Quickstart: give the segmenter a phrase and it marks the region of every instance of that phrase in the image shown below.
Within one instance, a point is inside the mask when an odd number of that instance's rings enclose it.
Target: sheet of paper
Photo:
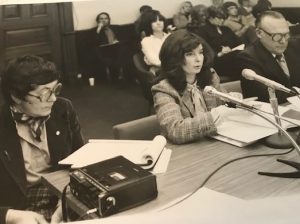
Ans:
[[[295,96],[287,98],[288,102],[289,102],[298,109],[300,110],[300,100],[298,96]]]
[[[167,171],[168,166],[171,156],[172,150],[170,149],[164,148],[164,150],[163,150],[161,155],[158,160],[152,172],[153,173],[155,174],[164,173]]]
[[[245,46],[245,44],[242,44],[237,46],[233,48],[232,47],[232,51],[238,50],[242,51],[240,50],[244,50]]]
[[[242,147],[248,144],[250,144],[260,139],[276,133],[279,131],[274,125],[262,118],[255,114],[245,110],[239,109],[232,109],[233,113],[228,116],[221,122],[217,124],[217,136],[211,136],[214,138],[237,146]],[[256,107],[261,110],[272,114],[262,114],[275,122],[272,109],[269,103],[257,102],[253,102]],[[279,115],[289,113],[290,108],[286,107],[279,106]],[[284,129],[295,126],[286,121],[282,121],[282,126]],[[300,120],[288,119],[290,121],[296,124],[300,125]]]
[[[123,156],[134,163],[139,164],[146,164],[149,158],[154,162],[148,166],[143,166],[143,168],[150,168],[157,164],[157,160],[161,157],[161,154],[166,144],[166,139],[162,136],[156,136],[153,141],[127,140],[91,140],[85,145],[66,158],[60,161],[59,164],[72,165],[72,168],[77,168],[95,163],[118,156]],[[167,153],[163,156],[162,160],[168,163],[169,154]],[[165,170],[168,164],[164,164],[164,168]],[[162,162],[158,164],[160,164],[162,171]]]
[[[132,215],[120,214],[98,220],[91,220],[76,222],[70,222],[73,224],[116,224],[123,223],[140,224],[142,219],[143,224],[164,223],[177,223],[200,224],[223,224],[227,223],[234,224],[265,224],[269,223],[276,224],[299,224],[299,216],[297,210],[299,206],[300,194],[296,194],[282,197],[275,197],[252,200],[245,200],[219,192],[214,191],[204,187],[200,189],[190,197],[178,204],[172,207],[169,206],[177,202],[182,198],[179,198],[157,209],[147,213],[139,213]],[[168,208],[165,210],[161,210],[164,208]]]

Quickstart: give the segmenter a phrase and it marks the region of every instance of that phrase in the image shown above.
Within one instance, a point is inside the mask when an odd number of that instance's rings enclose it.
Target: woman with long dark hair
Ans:
[[[222,105],[223,102],[215,98],[204,93],[203,90],[205,86],[209,85],[221,91],[219,78],[215,71],[211,68],[212,63],[212,59],[201,39],[196,35],[185,30],[177,30],[165,40],[160,52],[161,68],[161,73],[156,84],[152,87],[152,91],[154,102],[154,106],[163,134],[171,141],[178,144],[184,143],[199,139],[203,136],[212,135],[216,134],[217,129],[215,124],[223,115],[231,110]]]
[[[159,52],[163,43],[167,37],[168,35],[166,32],[166,19],[161,15],[159,11],[155,10],[151,10],[151,11],[145,13],[142,18],[143,29],[146,35],[141,42],[142,51],[144,55],[144,59],[146,63],[150,67],[149,69],[153,74],[157,74],[156,73],[160,68],[161,63],[159,59]]]

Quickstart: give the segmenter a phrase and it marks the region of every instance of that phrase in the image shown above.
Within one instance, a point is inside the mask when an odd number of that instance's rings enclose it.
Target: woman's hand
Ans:
[[[213,119],[215,125],[217,126],[223,122],[226,118],[227,117],[231,114],[232,114],[237,111],[236,110],[235,108],[230,108],[224,105],[222,105],[215,108],[212,108],[211,112]]]
[[[97,32],[96,30],[97,34],[99,34],[103,26],[104,25],[100,22],[99,21],[97,28]]]
[[[51,218],[51,224],[57,224],[62,222],[63,221],[62,214],[62,208],[61,201],[59,201],[56,209]]]
[[[48,223],[43,216],[35,212],[30,211],[26,211],[10,209],[7,211],[6,220],[6,224],[48,224]]]

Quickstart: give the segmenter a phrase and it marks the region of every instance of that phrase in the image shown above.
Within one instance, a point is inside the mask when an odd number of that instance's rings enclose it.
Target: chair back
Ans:
[[[222,83],[221,82],[221,87],[222,87],[228,91],[229,92],[237,92],[242,93],[241,85],[240,80],[236,80],[238,81],[233,81]]]
[[[113,126],[113,131],[114,137],[115,139],[140,140],[152,140],[155,136],[160,134],[160,127],[155,114],[150,116],[131,121]]]
[[[154,74],[153,73],[149,71],[149,67],[144,61],[144,57],[142,52],[140,52],[133,55],[133,62],[135,67],[137,71],[137,76],[142,88],[144,96],[150,103],[151,104],[153,104],[153,100],[151,91],[152,83],[155,78]]]

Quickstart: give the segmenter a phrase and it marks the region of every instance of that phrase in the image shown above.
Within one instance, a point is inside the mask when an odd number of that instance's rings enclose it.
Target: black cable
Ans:
[[[69,182],[64,188],[62,192],[62,214],[63,222],[68,222],[68,212],[67,205],[66,192],[69,185]]]
[[[168,209],[182,202],[190,197],[194,194],[208,182],[214,174],[216,174],[219,170],[228,165],[236,161],[238,161],[244,159],[256,157],[270,156],[274,156],[283,155],[287,154],[293,151],[295,149],[294,147],[292,148],[286,152],[282,153],[261,154],[250,155],[236,158],[228,161],[223,164],[216,169],[208,175],[202,183],[194,190],[192,192],[181,199],[173,204],[167,207],[160,210],[161,211]]]

